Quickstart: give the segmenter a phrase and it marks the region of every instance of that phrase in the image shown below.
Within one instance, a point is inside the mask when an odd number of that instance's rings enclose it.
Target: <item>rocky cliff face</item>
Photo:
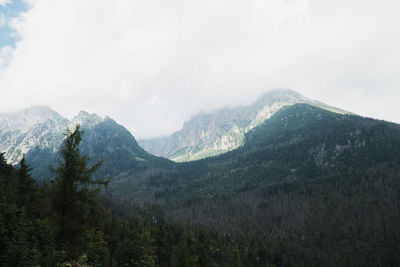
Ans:
[[[84,132],[84,139],[81,146],[82,152],[95,160],[104,159],[104,173],[109,174],[114,169],[113,173],[117,173],[122,167],[128,169],[133,166],[142,165],[153,157],[139,147],[135,139],[126,128],[120,125],[110,118],[102,118],[95,114],[90,114],[84,111],[79,112],[79,114],[70,121],[48,107],[33,107],[21,111],[0,115],[0,152],[5,153],[5,157],[9,163],[16,164],[20,161],[23,155],[26,155],[28,162],[40,167],[35,171],[39,179],[48,174],[48,165],[54,163],[57,156],[57,152],[63,141],[67,128],[72,129],[79,124]]]
[[[139,144],[146,150],[151,153],[160,156],[166,157],[175,161],[187,161],[199,159],[220,154],[235,149],[243,144],[244,136],[246,132],[259,125],[269,118],[283,106],[292,105],[298,103],[305,103],[342,113],[343,111],[330,107],[322,103],[309,99],[294,91],[285,89],[281,89],[268,92],[255,102],[248,106],[244,106],[232,109],[221,109],[209,114],[200,114],[185,122],[182,129],[168,137],[159,138],[144,140],[139,140]]]
[[[70,122],[48,107],[44,107],[38,106],[16,112],[0,115],[0,152],[6,152],[5,156],[9,163],[15,164],[19,162],[23,155],[27,153],[35,147],[46,148],[52,151],[56,151],[63,139],[63,134]]]

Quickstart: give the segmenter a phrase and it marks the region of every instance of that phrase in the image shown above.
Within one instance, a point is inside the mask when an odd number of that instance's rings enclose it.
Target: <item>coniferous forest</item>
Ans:
[[[24,158],[15,166],[8,164],[1,153],[0,162],[0,266],[398,266],[400,262],[400,184],[399,129],[397,125],[344,115],[336,115],[302,106],[297,106],[283,111],[247,136],[244,147],[216,158],[173,166],[170,172],[155,172],[150,175],[144,193],[155,193],[155,201],[134,202],[130,197],[123,198],[116,179],[97,175],[102,167],[102,161],[93,161],[81,151],[80,142],[86,138],[79,126],[67,133],[55,164],[49,167],[54,178],[40,181],[31,176],[35,166],[29,166]],[[357,149],[336,145],[340,141],[330,138],[329,126],[350,134],[354,139],[343,138],[345,144],[352,143]],[[304,120],[292,120],[293,110],[305,115]],[[313,142],[325,145],[313,149]],[[342,138],[339,132],[331,135],[338,139]],[[303,155],[311,155],[309,160]]]
[[[156,207],[138,208],[126,203],[118,203],[106,198],[99,199],[100,190],[107,187],[108,180],[93,179],[93,173],[101,166],[101,162],[88,167],[88,158],[80,154],[81,131],[78,126],[73,132],[69,132],[61,151],[57,167],[52,170],[56,175],[55,181],[38,183],[30,175],[31,167],[27,166],[24,157],[16,168],[6,163],[3,153],[1,157],[0,168],[1,177],[0,222],[0,258],[1,266],[220,266],[224,265],[239,266],[246,261],[251,265],[258,265],[267,261],[267,257],[260,252],[264,243],[260,240],[255,243],[245,243],[255,254],[243,262],[240,255],[244,252],[243,241],[239,236],[211,231],[200,225],[188,226],[165,221]]]

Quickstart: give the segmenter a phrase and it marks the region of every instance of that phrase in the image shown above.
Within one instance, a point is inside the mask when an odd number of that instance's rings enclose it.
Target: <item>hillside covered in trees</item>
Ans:
[[[248,132],[242,147],[222,155],[197,161],[179,164],[148,156],[160,165],[143,164],[134,166],[127,175],[108,176],[106,170],[113,167],[108,158],[104,158],[107,168],[102,170],[100,157],[91,160],[81,152],[101,150],[101,142],[94,150],[84,144],[86,134],[81,132],[79,127],[67,134],[52,170],[52,178],[38,181],[31,176],[35,165],[28,166],[24,157],[15,167],[8,164],[2,154],[0,162],[0,261],[2,266],[246,266],[397,266],[400,262],[400,125],[346,114],[334,113],[304,104],[297,104],[282,109],[264,123]]]
[[[93,179],[92,174],[100,167],[101,162],[89,167],[87,157],[80,154],[81,133],[78,126],[73,132],[69,132],[62,149],[58,167],[54,169],[56,176],[55,181],[38,183],[29,175],[32,169],[26,165],[24,157],[16,168],[6,163],[2,153],[0,164],[0,207],[0,266],[220,266],[226,264],[232,264],[237,266],[241,264],[238,245],[239,240],[234,240],[228,235],[211,231],[202,226],[186,226],[165,221],[155,207],[140,209],[128,203],[122,203],[108,199],[99,199],[100,188],[108,186],[108,180]],[[267,259],[254,258],[256,264]]]

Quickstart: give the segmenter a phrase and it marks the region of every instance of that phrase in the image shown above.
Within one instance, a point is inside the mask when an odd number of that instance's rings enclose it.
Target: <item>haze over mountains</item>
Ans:
[[[253,104],[232,109],[222,109],[210,114],[199,114],[184,124],[183,128],[169,137],[146,140],[140,140],[139,144],[146,150],[155,155],[166,157],[178,161],[192,160],[220,154],[236,148],[243,144],[244,134],[251,129],[261,124],[283,106],[298,103],[305,103],[340,112],[344,111],[330,107],[322,103],[308,99],[292,90],[274,90],[267,93]],[[10,163],[15,164],[26,154],[33,149],[39,149],[55,153],[62,142],[67,127],[72,129],[78,123],[88,130],[98,128],[102,125],[107,125],[112,128],[118,124],[108,117],[104,118],[82,111],[70,121],[47,106],[36,106],[27,109],[11,113],[0,114],[0,151],[6,153],[5,157]],[[137,146],[136,141],[132,136],[134,145]],[[116,125],[111,125],[113,121]]]
[[[104,164],[99,174],[128,178],[133,176],[140,180],[154,172],[171,173],[171,165],[176,167],[172,162],[156,156],[167,157],[175,161],[189,161],[222,154],[242,147],[261,125],[284,107],[300,103],[309,105],[338,114],[346,114],[347,112],[307,98],[294,91],[286,89],[278,89],[266,93],[259,99],[250,105],[229,109],[221,109],[209,114],[200,114],[193,117],[190,121],[186,122],[181,130],[168,137],[145,140],[140,140],[138,144],[130,132],[109,117],[102,118],[94,114],[82,111],[70,121],[48,107],[35,107],[12,113],[0,115],[0,150],[5,153],[5,157],[10,163],[17,164],[24,154],[29,163],[37,166],[33,173],[40,179],[47,179],[50,175],[48,167],[56,162],[57,152],[62,142],[67,128],[73,129],[79,123],[86,134],[82,146],[82,151],[94,161],[104,159]],[[346,148],[348,143],[338,143],[337,147]],[[296,124],[296,119],[290,123]],[[145,169],[147,174],[142,173]]]
[[[318,176],[321,171],[336,171],[341,168],[346,169],[350,163],[360,166],[375,153],[371,160],[375,162],[389,161],[393,151],[384,153],[377,159],[376,147],[379,131],[371,133],[371,129],[382,127],[390,129],[387,142],[397,151],[397,125],[359,117],[342,110],[307,98],[291,90],[274,90],[267,93],[257,101],[250,105],[231,109],[224,109],[208,114],[199,114],[184,124],[183,129],[169,137],[147,140],[141,140],[140,144],[149,151],[162,157],[152,155],[141,148],[129,131],[108,117],[104,118],[82,111],[70,121],[47,107],[36,107],[0,116],[0,146],[9,162],[17,164],[25,153],[28,163],[35,166],[33,174],[39,180],[52,178],[48,166],[56,164],[57,152],[62,142],[67,127],[73,128],[79,122],[84,132],[84,138],[81,146],[82,152],[90,157],[92,162],[105,159],[98,176],[112,176],[111,191],[117,192],[118,196],[139,201],[157,201],[161,199],[187,199],[195,196],[207,198],[217,196],[235,194],[241,190],[249,191],[253,188],[268,187],[271,183],[293,181],[306,177]],[[177,164],[163,157],[168,157],[175,160],[188,161],[209,157],[215,156],[206,160]],[[383,143],[381,148],[389,144]]]
[[[291,90],[281,89],[268,92],[253,104],[232,109],[224,109],[208,114],[200,114],[194,117],[184,125],[183,129],[169,137],[149,140],[143,140],[139,143],[147,150],[162,157],[154,156],[140,147],[130,132],[110,118],[102,118],[97,115],[82,111],[71,120],[64,118],[56,112],[48,107],[33,107],[21,111],[0,115],[0,144],[1,152],[5,152],[5,157],[11,164],[17,164],[25,154],[28,163],[35,166],[32,174],[39,180],[46,180],[52,177],[48,166],[56,164],[57,154],[67,128],[73,129],[79,122],[84,132],[84,137],[81,147],[83,153],[88,155],[94,162],[104,158],[104,162],[98,176],[113,176],[112,188],[116,186],[118,193],[125,192],[128,198],[156,200],[156,191],[165,190],[163,186],[150,194],[143,194],[150,181],[158,181],[160,177],[165,179],[162,183],[182,177],[202,177],[202,172],[193,172],[187,173],[187,165],[177,165],[163,157],[167,157],[179,161],[184,161],[219,155],[238,148],[244,145],[246,133],[261,125],[283,107],[293,105],[297,103],[305,103],[341,114],[346,112],[309,99]],[[192,170],[196,170],[204,163],[198,162]]]
[[[67,127],[72,128],[79,123],[84,131],[84,139],[81,146],[82,151],[95,161],[104,159],[104,164],[98,175],[114,176],[114,185],[121,185],[120,190],[125,191],[125,183],[130,184],[133,191],[142,192],[151,180],[160,187],[145,198],[156,200],[155,192],[166,192],[165,184],[173,181],[172,186],[183,176],[180,186],[193,179],[200,180],[206,179],[214,186],[221,177],[221,171],[229,167],[230,172],[242,173],[236,177],[251,177],[256,172],[267,172],[279,167],[283,173],[290,168],[278,160],[261,161],[260,166],[254,166],[260,160],[253,153],[271,153],[279,147],[275,154],[284,157],[287,147],[299,146],[287,156],[292,159],[290,170],[296,170],[296,175],[288,173],[288,176],[297,177],[304,166],[304,171],[323,169],[349,164],[340,160],[342,156],[374,147],[374,143],[368,142],[372,137],[364,137],[367,125],[394,125],[351,115],[347,112],[307,98],[291,90],[281,89],[268,92],[253,104],[232,109],[221,109],[209,114],[199,114],[184,124],[183,128],[169,137],[146,140],[142,140],[138,143],[129,131],[108,117],[102,118],[94,114],[82,111],[70,121],[48,107],[35,107],[12,113],[0,115],[0,148],[9,162],[16,165],[25,154],[29,164],[35,165],[34,174],[38,179],[49,179],[51,175],[47,166],[56,164],[57,152],[63,140]],[[222,156],[188,164],[178,165],[162,157],[168,157],[176,161],[189,161],[222,154]],[[238,181],[224,180],[225,192],[231,186],[238,187]],[[235,163],[245,149],[246,166]],[[281,144],[280,138],[284,136],[288,129],[292,129],[289,139]],[[343,123],[334,128],[329,123],[329,118]],[[326,141],[322,140],[315,136],[311,138],[316,132],[321,132]],[[252,165],[258,170],[247,171]],[[281,176],[275,174],[274,180],[279,180]],[[135,195],[128,189],[127,196]],[[275,130],[274,137],[268,134]],[[364,122],[356,128],[360,120]],[[358,155],[354,160],[362,160]],[[213,196],[219,192],[209,193]],[[302,151],[297,157],[297,151]]]
[[[239,147],[243,144],[245,133],[267,120],[276,112],[284,106],[291,105],[298,103],[305,103],[335,112],[340,113],[345,113],[347,112],[337,108],[331,107],[323,103],[309,99],[292,90],[286,89],[276,89],[266,93],[252,104],[231,109],[221,109],[209,114],[199,114],[193,117],[183,125],[182,129],[174,133],[170,136],[151,139],[142,139],[137,141],[144,149],[153,154],[171,159],[179,162],[200,159],[221,154]]]

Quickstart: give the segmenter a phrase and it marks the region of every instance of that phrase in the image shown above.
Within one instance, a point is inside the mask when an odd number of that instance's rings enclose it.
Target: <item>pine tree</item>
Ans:
[[[89,158],[81,155],[79,146],[82,139],[82,133],[78,124],[73,131],[67,130],[67,136],[60,151],[61,159],[58,159],[58,167],[53,171],[56,175],[52,188],[51,211],[52,217],[52,221],[55,231],[55,240],[58,249],[65,250],[72,259],[78,257],[87,246],[85,238],[87,231],[94,227],[93,215],[101,209],[98,199],[98,195],[102,187],[108,185],[108,180],[99,179],[95,179],[91,176],[100,168],[102,161],[96,163],[90,167],[88,166]]]

